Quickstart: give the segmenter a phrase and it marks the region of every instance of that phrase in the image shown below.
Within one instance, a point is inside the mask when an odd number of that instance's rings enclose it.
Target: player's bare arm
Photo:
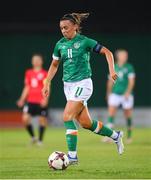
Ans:
[[[102,49],[101,47],[100,54],[104,54],[106,57],[108,64],[109,68],[109,72],[111,77],[113,81],[114,82],[117,78],[118,77],[115,71],[114,66],[114,58],[112,52],[108,49],[104,47]]]
[[[29,92],[29,88],[26,84],[23,89],[20,97],[17,102],[17,106],[19,107],[23,107],[23,105],[24,105]]]

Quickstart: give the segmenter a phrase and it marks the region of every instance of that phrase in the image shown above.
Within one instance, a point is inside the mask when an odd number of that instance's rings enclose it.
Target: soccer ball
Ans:
[[[55,170],[63,170],[67,168],[69,164],[69,160],[67,156],[64,152],[56,151],[52,153],[48,158],[48,163],[49,167]]]

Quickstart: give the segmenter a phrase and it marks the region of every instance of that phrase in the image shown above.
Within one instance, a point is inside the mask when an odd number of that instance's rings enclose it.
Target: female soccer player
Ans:
[[[109,114],[107,127],[113,128],[114,124],[114,119],[116,114],[117,108],[121,105],[124,111],[124,114],[127,121],[127,142],[129,143],[133,140],[131,139],[132,123],[132,111],[134,102],[133,94],[133,90],[135,82],[135,74],[133,66],[129,63],[127,63],[128,57],[128,53],[126,50],[122,49],[118,49],[115,53],[115,55],[117,62],[115,65],[115,69],[118,74],[118,78],[116,83],[114,85],[110,79],[108,79],[107,84],[108,110]],[[106,139],[107,141],[107,138],[103,139],[105,140]]]
[[[48,98],[43,98],[42,94],[43,82],[45,79],[47,75],[47,71],[46,71],[42,68],[43,64],[43,58],[41,54],[34,54],[32,57],[32,69],[28,69],[25,73],[25,85],[23,89],[22,93],[18,101],[17,102],[18,107],[22,107],[24,106],[23,110],[23,114],[22,118],[26,128],[32,139],[33,144],[34,143],[37,142],[38,145],[42,145],[43,136],[47,122],[46,118],[47,114],[47,110]],[[39,131],[39,135],[38,142],[36,137],[35,136],[34,131],[31,123],[32,117],[33,116],[39,116],[39,125],[40,123]]]
[[[122,138],[123,134],[121,131],[117,132],[103,125],[102,121],[97,121],[92,119],[89,114],[87,104],[88,99],[92,96],[93,86],[91,78],[91,69],[89,59],[90,61],[90,53],[91,51],[102,54],[105,54],[109,67],[110,75],[113,81],[117,80],[117,76],[114,69],[114,61],[112,53],[106,48],[101,45],[96,41],[80,34],[81,24],[82,20],[88,17],[89,13],[73,13],[64,15],[60,20],[60,28],[62,33],[64,37],[58,41],[54,49],[53,58],[52,63],[51,63],[43,90],[44,97],[47,97],[49,94],[51,82],[53,78],[57,71],[60,62],[63,61],[63,71],[64,91],[67,101],[63,116],[64,124],[66,128],[66,137],[68,148],[68,157],[71,164],[77,163],[78,161],[76,147],[77,149],[77,135],[78,131],[76,126],[74,122],[74,119],[78,121],[82,127],[91,131],[97,134],[110,137],[114,140],[117,145],[118,151],[122,155],[124,146],[123,147]]]

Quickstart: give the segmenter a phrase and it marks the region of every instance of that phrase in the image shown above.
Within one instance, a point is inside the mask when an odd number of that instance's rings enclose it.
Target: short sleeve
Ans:
[[[87,49],[90,51],[92,51],[95,46],[97,45],[97,41],[90,38],[87,38],[86,42],[87,44]]]
[[[132,78],[135,77],[135,71],[133,66],[131,65],[130,64],[128,71],[128,78]]]
[[[61,58],[58,42],[55,46],[53,53],[53,57],[52,55],[53,59],[58,60],[60,60],[60,56]]]
[[[25,73],[24,82],[24,84],[28,86],[30,83],[30,78],[28,69]]]

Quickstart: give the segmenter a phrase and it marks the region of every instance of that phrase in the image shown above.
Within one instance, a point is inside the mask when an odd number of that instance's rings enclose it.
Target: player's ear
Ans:
[[[74,24],[74,27],[75,31],[78,31],[79,27],[77,24]]]

